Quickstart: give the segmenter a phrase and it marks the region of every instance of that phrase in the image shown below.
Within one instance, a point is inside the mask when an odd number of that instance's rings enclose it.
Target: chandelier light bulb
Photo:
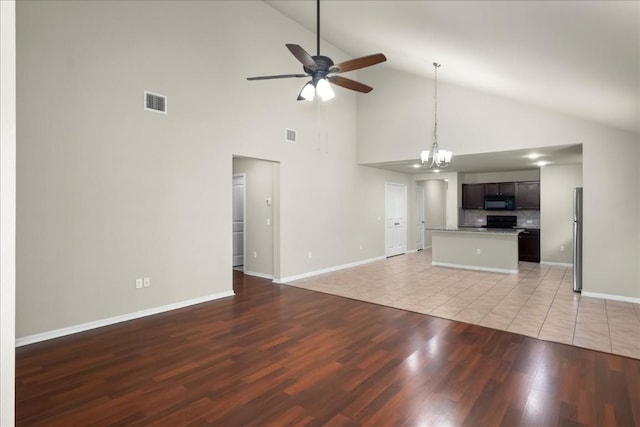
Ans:
[[[423,150],[421,153],[420,158],[421,156],[421,162],[424,164],[428,162],[430,153],[428,150]]]

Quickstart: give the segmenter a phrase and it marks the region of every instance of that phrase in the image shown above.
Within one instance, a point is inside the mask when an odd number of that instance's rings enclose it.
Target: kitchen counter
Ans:
[[[501,234],[512,234],[516,235],[525,229],[520,228],[512,229],[490,228],[484,228],[465,226],[460,226],[458,227],[429,227],[425,230],[436,231],[450,232],[471,233]]]
[[[538,224],[524,224],[522,225],[514,227],[517,229],[536,230],[540,230],[540,225]],[[457,227],[460,228],[486,228],[486,226],[484,225],[472,224],[461,224]]]
[[[513,274],[518,273],[518,235],[525,230],[522,229],[478,228],[465,227],[444,228],[429,227],[432,234],[432,265]]]

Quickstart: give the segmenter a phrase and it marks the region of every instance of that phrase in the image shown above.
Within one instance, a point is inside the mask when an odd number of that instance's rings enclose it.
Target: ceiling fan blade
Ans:
[[[255,80],[261,80],[276,79],[289,78],[293,78],[310,77],[306,74],[285,74],[283,75],[275,75],[265,76],[249,77],[246,79],[251,81]]]
[[[355,70],[377,64],[386,61],[385,54],[379,53],[354,59],[350,60],[335,65],[328,71],[331,73],[341,73]]]
[[[303,65],[305,67],[315,72],[318,68],[317,64],[311,56],[300,46],[296,44],[286,44],[286,46],[290,51]]]
[[[372,92],[373,88],[369,86],[353,80],[344,77],[338,76],[329,76],[328,79],[332,83],[342,87],[363,93],[367,93]]]

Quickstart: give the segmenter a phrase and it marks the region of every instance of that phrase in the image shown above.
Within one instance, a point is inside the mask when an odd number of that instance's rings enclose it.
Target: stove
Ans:
[[[517,223],[517,216],[513,215],[487,215],[486,220],[486,228],[491,228],[512,229],[516,227]]]

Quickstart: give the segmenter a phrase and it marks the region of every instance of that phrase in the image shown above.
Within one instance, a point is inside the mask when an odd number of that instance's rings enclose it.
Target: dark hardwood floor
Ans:
[[[18,425],[98,426],[103,425],[149,425],[172,426],[213,424],[222,426],[265,425],[480,426],[640,426],[640,360],[547,342],[515,334],[280,285],[234,272],[236,296],[16,349],[16,413]]]

